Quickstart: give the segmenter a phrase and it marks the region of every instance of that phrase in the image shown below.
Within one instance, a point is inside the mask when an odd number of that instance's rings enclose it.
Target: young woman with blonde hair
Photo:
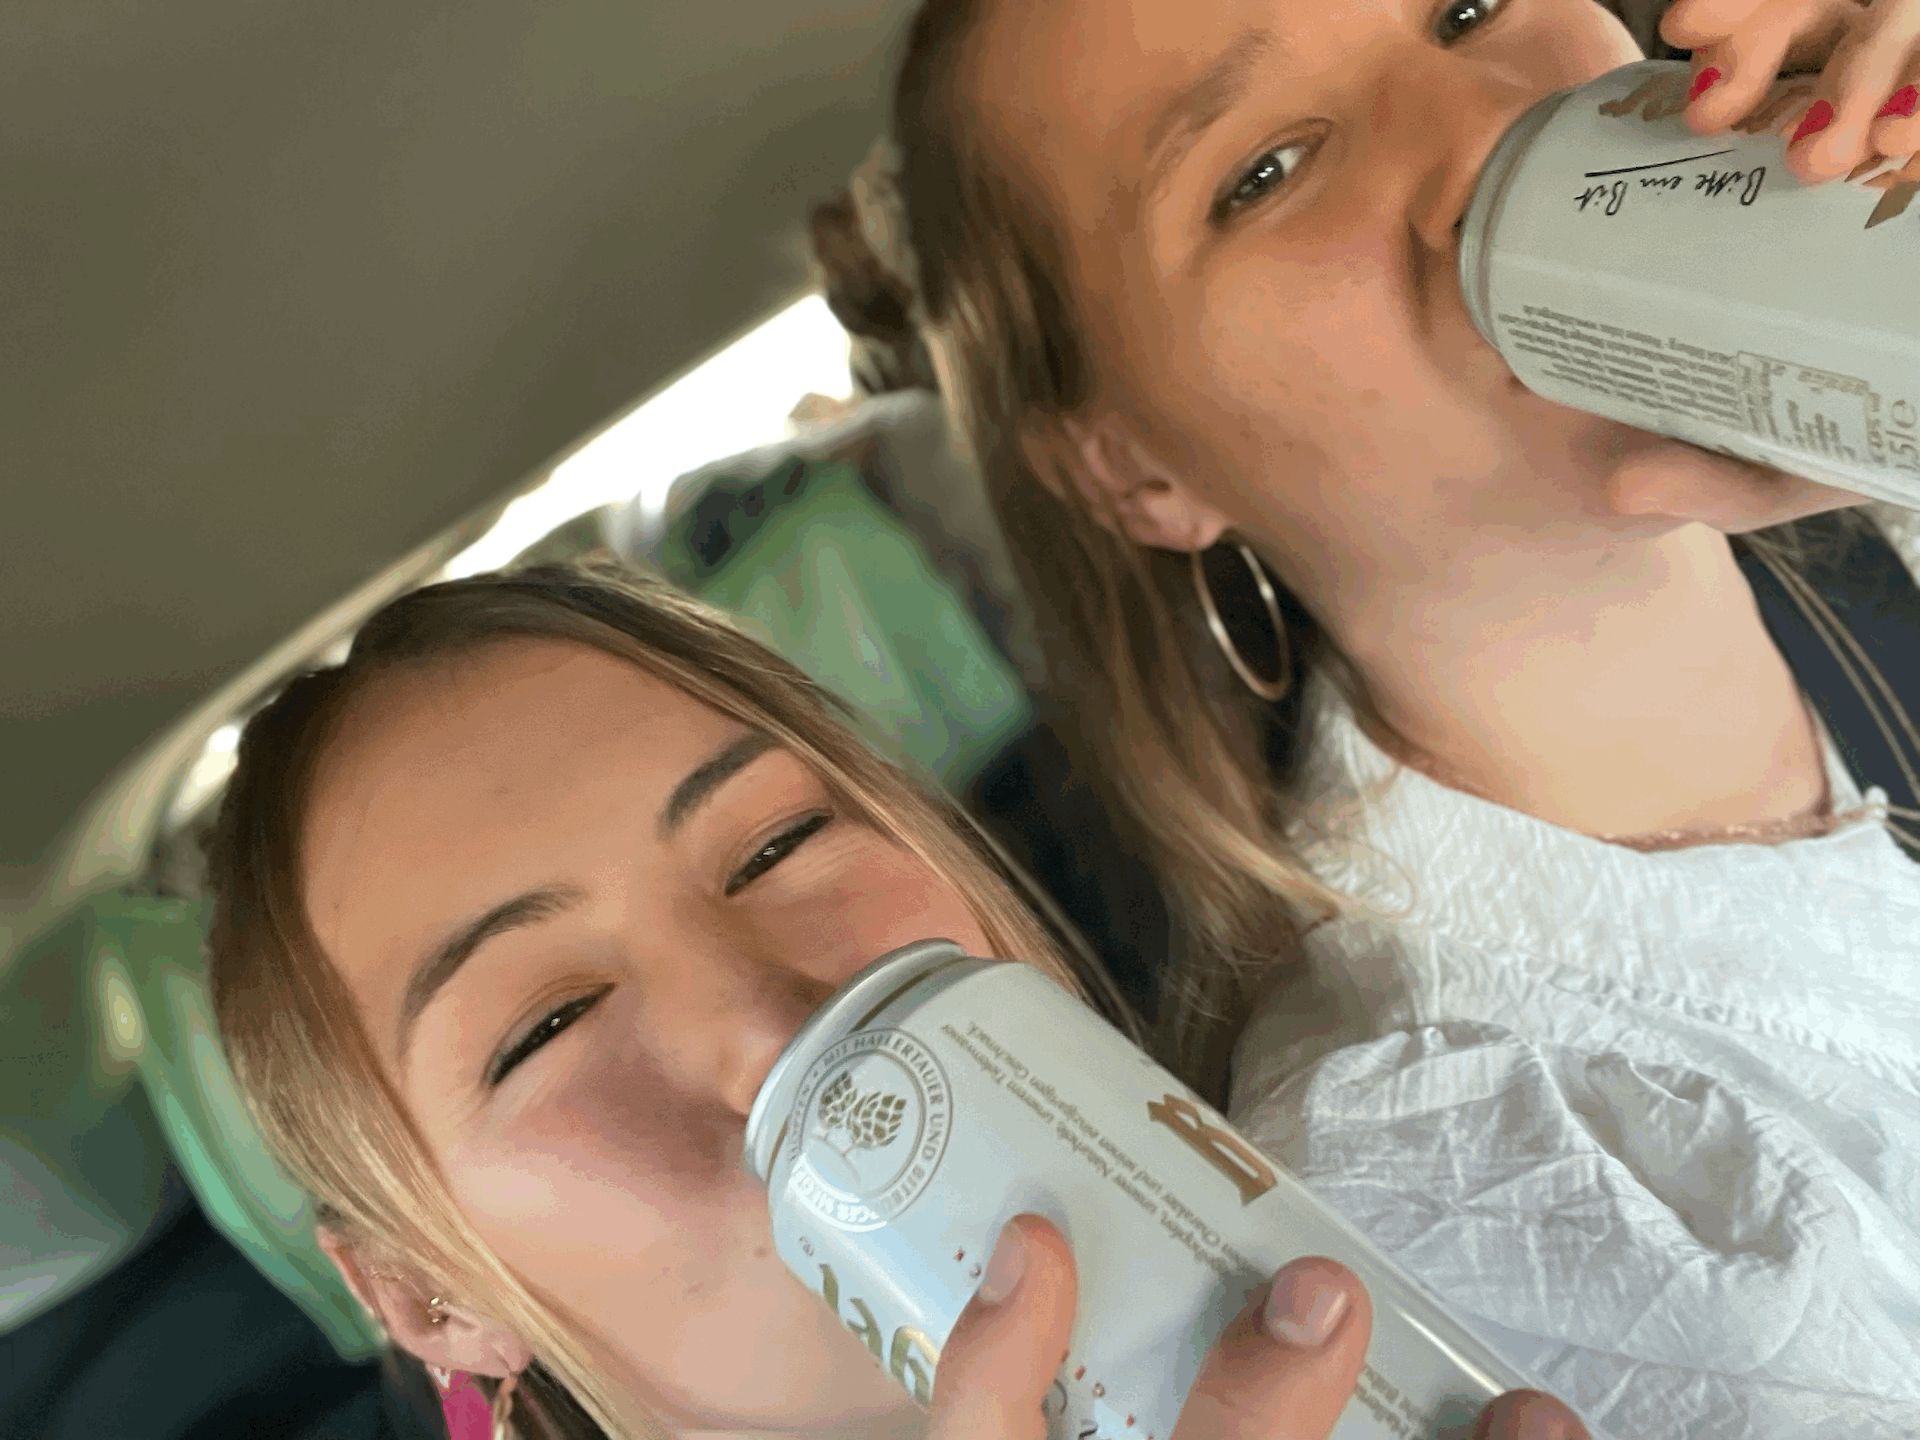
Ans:
[[[838,984],[888,950],[930,936],[1033,964],[1079,993],[1077,975],[952,814],[872,753],[803,674],[669,587],[603,570],[551,568],[436,585],[397,600],[364,626],[344,663],[297,678],[246,727],[209,853],[217,909],[210,942],[214,1010],[237,1079],[269,1144],[317,1204],[323,1246],[396,1343],[436,1372],[454,1440],[512,1429],[522,1436],[806,1435],[834,1440],[1041,1440],[1043,1399],[1074,1319],[1074,1263],[1060,1232],[1031,1216],[1014,1220],[940,1361],[928,1415],[873,1361],[860,1337],[773,1256],[766,1194],[741,1163],[746,1117],[763,1078],[791,1036]],[[1287,1267],[1217,1344],[1175,1440],[1275,1440],[1326,1435],[1355,1386],[1370,1324],[1366,1295],[1343,1268],[1309,1259]],[[1525,1392],[1491,1407],[1482,1434],[1514,1440],[1581,1434],[1561,1405]]]

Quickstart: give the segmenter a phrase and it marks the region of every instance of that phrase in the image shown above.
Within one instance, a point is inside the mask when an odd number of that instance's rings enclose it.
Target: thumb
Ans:
[[[1326,1440],[1355,1390],[1365,1359],[1372,1321],[1371,1302],[1364,1287],[1351,1271],[1329,1259],[1314,1257],[1293,1262],[1280,1271],[1271,1286],[1261,1287],[1216,1341],[1181,1411],[1173,1440]]]
[[[1069,1244],[1059,1230],[1038,1216],[1022,1215],[1005,1225],[978,1292],[960,1315],[937,1362],[928,1440],[1045,1440],[1046,1426],[1042,1408],[1069,1349],[1077,1299],[1077,1273]]]

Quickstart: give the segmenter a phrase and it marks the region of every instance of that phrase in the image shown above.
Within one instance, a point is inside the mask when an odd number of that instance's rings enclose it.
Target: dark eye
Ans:
[[[1288,181],[1304,162],[1312,147],[1306,142],[1290,142],[1273,148],[1259,156],[1234,185],[1215,205],[1212,220],[1217,225],[1263,199]]]
[[[777,864],[833,820],[832,812],[815,812],[767,842],[728,880],[723,893],[730,897]]]
[[[1447,0],[1435,21],[1434,34],[1442,44],[1451,45],[1466,33],[1481,24],[1501,8],[1505,0]]]
[[[612,987],[604,987],[597,991],[562,1005],[542,1019],[490,1067],[485,1080],[489,1088],[497,1087],[514,1068],[560,1034],[601,1000]]]

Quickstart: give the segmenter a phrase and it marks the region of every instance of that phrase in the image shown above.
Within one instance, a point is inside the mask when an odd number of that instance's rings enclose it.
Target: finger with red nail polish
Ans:
[[[1804,139],[1825,129],[1832,121],[1834,114],[1833,106],[1825,100],[1818,100],[1810,107],[1793,133],[1789,141],[1789,145],[1797,144]]]

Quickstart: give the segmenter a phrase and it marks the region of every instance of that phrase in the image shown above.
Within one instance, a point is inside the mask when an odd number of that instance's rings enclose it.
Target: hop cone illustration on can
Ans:
[[[858,1096],[853,1086],[850,1072],[844,1070],[821,1096],[818,1113],[819,1133],[824,1135],[841,1126]]]
[[[830,1147],[851,1164],[851,1152],[857,1149],[876,1150],[888,1145],[899,1132],[906,1109],[905,1098],[878,1089],[862,1094],[853,1085],[850,1072],[843,1072],[822,1094],[818,1110],[817,1136],[828,1141]],[[848,1144],[843,1148],[832,1144],[833,1131],[846,1130]]]

